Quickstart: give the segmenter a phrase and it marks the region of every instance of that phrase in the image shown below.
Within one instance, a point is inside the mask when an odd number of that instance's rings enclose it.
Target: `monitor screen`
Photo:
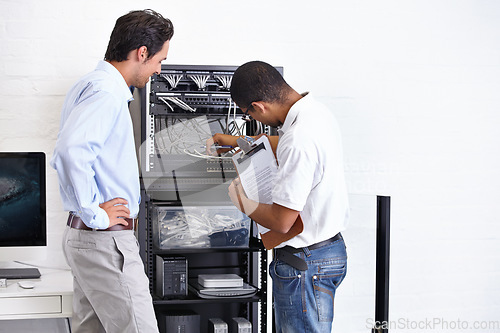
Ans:
[[[46,246],[47,240],[46,230],[45,153],[41,152],[0,152],[0,247]]]

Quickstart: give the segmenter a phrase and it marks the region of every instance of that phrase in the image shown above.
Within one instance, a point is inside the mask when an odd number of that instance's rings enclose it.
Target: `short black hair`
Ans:
[[[291,88],[286,82],[278,70],[269,64],[261,61],[251,61],[240,66],[235,72],[233,76],[230,89],[231,97],[236,104],[241,107],[246,108],[253,102],[259,101],[270,102],[284,102],[288,92]]]
[[[105,54],[105,60],[110,61],[125,61],[130,51],[140,48],[142,46],[146,46],[148,51],[148,59],[152,57],[161,50],[165,42],[172,38],[174,31],[172,22],[158,13],[150,9],[133,11],[117,19],[115,26],[111,34],[107,50]]]

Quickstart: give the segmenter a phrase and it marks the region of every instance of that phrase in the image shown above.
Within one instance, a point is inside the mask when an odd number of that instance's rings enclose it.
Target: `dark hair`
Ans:
[[[270,102],[284,102],[288,92],[291,88],[285,81],[279,72],[271,65],[261,61],[251,61],[240,66],[235,72],[232,79],[230,90],[233,101],[239,106],[245,108],[253,102],[259,101]]]
[[[158,13],[150,9],[133,11],[117,19],[115,26],[111,34],[107,50],[105,56],[105,60],[110,61],[116,61],[120,62],[126,60],[130,51],[140,48],[142,46],[146,46],[148,51],[148,59],[154,56],[163,47],[164,43],[172,38],[174,31],[172,22]]]

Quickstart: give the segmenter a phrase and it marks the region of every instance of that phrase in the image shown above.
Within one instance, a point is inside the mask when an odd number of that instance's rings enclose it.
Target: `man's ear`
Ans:
[[[148,56],[148,51],[146,46],[142,46],[136,50],[137,59],[141,62],[145,62],[147,60]]]
[[[261,101],[257,101],[259,102],[254,102],[253,101],[252,106],[254,110],[255,111],[261,113],[265,113],[267,110],[266,103]]]

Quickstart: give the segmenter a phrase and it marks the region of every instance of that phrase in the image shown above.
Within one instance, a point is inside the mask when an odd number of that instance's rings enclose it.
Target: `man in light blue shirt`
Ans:
[[[116,224],[128,224],[124,219],[113,219],[113,217],[134,217],[138,214],[140,197],[139,175],[133,135],[132,122],[129,114],[128,101],[132,99],[132,95],[122,75],[110,62],[100,61],[95,70],[82,78],[68,93],[62,110],[60,131],[51,164],[58,172],[61,193],[64,209],[76,213],[89,228],[105,229]],[[99,205],[110,200],[115,211],[109,213]]]
[[[133,99],[129,86],[144,87],[152,74],[161,72],[161,62],[166,59],[174,28],[170,21],[152,10],[132,11],[118,19],[110,38],[104,61],[100,61],[94,71],[81,78],[68,92],[62,109],[60,129],[51,164],[58,174],[64,209],[70,211],[63,243],[63,249],[74,276],[73,332],[158,332],[149,290],[149,282],[145,274],[134,233],[135,221],[139,210],[140,196],[139,174],[134,141],[132,123],[127,103]]]

